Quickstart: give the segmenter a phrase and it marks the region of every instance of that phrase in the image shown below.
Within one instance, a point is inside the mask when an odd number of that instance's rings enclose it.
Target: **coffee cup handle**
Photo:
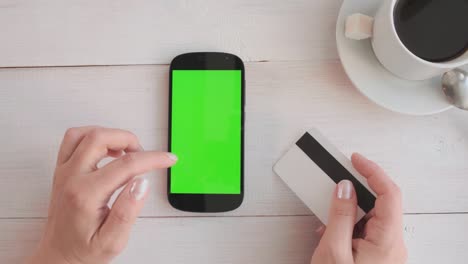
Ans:
[[[356,13],[347,17],[345,25],[345,36],[350,39],[359,40],[371,38],[373,34],[373,30],[374,18],[360,13]]]

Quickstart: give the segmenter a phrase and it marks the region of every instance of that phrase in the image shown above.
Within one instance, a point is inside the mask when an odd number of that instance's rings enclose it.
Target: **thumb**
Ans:
[[[128,241],[131,229],[137,218],[144,204],[144,201],[147,195],[148,187],[148,180],[144,178],[135,178],[134,180],[129,182],[119,195],[112,207],[108,215],[98,232],[96,237],[99,241],[100,245],[105,249],[110,256],[116,256],[124,249]]]
[[[351,256],[352,252],[352,237],[357,211],[357,200],[353,184],[347,180],[343,180],[337,184],[329,213],[328,225],[327,226],[324,235],[328,241],[334,243],[334,247],[341,253],[345,252]]]

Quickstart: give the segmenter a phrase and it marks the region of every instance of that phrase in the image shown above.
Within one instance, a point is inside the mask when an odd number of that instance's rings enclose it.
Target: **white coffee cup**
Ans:
[[[398,77],[409,80],[423,80],[438,76],[449,70],[468,64],[468,52],[450,61],[444,62],[432,62],[422,59],[414,54],[403,44],[398,35],[395,27],[394,18],[394,11],[396,4],[399,0],[383,0],[374,18],[371,41],[375,55],[384,67]]]

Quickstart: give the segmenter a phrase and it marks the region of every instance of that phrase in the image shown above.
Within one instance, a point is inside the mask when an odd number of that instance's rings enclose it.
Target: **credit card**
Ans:
[[[287,185],[312,212],[326,225],[328,222],[328,214],[336,184],[345,179],[350,180],[353,184],[355,189],[358,202],[358,209],[356,223],[374,208],[376,198],[376,194],[371,190],[367,184],[366,179],[355,170],[350,160],[335,147],[317,130],[311,129],[300,138],[274,166],[274,170]]]

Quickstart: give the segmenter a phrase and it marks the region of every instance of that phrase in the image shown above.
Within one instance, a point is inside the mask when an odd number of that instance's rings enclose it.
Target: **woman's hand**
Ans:
[[[128,131],[96,127],[82,127],[69,129],[66,133],[60,148],[54,177],[51,200],[44,234],[34,255],[30,258],[28,263],[71,264],[83,264],[108,263],[123,250],[126,245],[130,231],[142,207],[148,191],[148,183],[146,179],[134,177],[155,169],[161,169],[171,167],[176,161],[177,157],[169,153],[143,151],[136,136]],[[126,186],[110,209],[107,205],[112,194],[122,186]],[[117,158],[101,168],[96,165],[104,158],[109,156]]]
[[[323,232],[322,238],[312,258],[311,264],[402,264],[406,262],[407,254],[403,238],[401,193],[399,189],[378,165],[358,154],[353,154],[352,161],[354,166],[367,180],[370,187],[377,195],[375,207],[367,217],[365,226],[361,237],[353,239],[353,232],[357,209],[357,202],[355,192],[350,181],[342,181],[337,185],[329,215],[329,224]]]

